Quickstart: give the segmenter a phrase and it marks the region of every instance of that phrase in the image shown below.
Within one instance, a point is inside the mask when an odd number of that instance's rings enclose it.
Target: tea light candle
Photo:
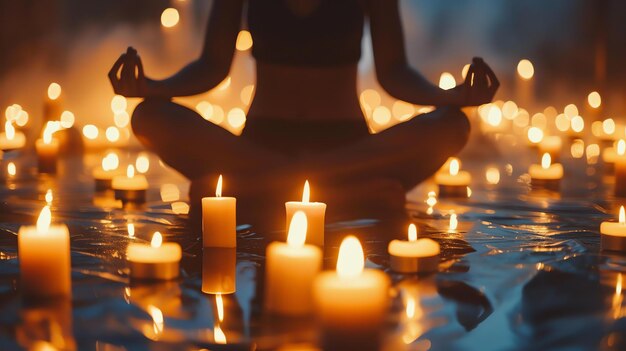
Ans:
[[[364,254],[359,240],[353,236],[348,236],[343,241],[340,247],[336,271],[322,272],[315,280],[313,286],[313,293],[316,311],[323,326],[327,330],[343,333],[370,331],[376,331],[384,319],[388,304],[388,297],[389,279],[383,272],[370,269],[364,269]]]
[[[626,252],[626,218],[624,206],[621,206],[619,212],[618,222],[602,222],[600,227],[601,237],[601,249],[606,250]]]
[[[46,98],[44,101],[44,109],[43,114],[44,122],[60,119],[63,109],[62,108],[62,100],[61,96],[62,90],[61,86],[57,83],[54,82],[49,85]]]
[[[292,217],[288,233],[287,242],[274,242],[268,245],[266,253],[266,279],[265,302],[266,310],[278,314],[295,316],[311,313],[313,307],[311,290],[314,278],[321,271],[322,263],[322,252],[320,248],[311,244],[305,244],[307,232],[307,215],[302,211],[297,211]]]
[[[415,224],[410,224],[408,232],[408,241],[404,240],[394,240],[389,243],[388,247],[388,251],[390,255],[390,265],[392,270],[398,272],[403,273],[430,272],[437,271],[439,260],[440,248],[438,243],[428,238],[417,239],[417,230]]]
[[[9,151],[18,149],[23,148],[26,142],[25,136],[22,132],[16,131],[10,120],[5,123],[5,131],[2,133],[0,133],[0,149],[4,151]]]
[[[236,292],[236,248],[206,247],[203,250],[202,281],[202,292],[209,294],[231,294]]]
[[[294,214],[298,211],[302,211],[306,214],[308,222],[307,239],[307,243],[322,247],[324,246],[325,226],[325,218],[326,204],[321,202],[310,202],[310,188],[308,180],[304,184],[302,199],[302,202],[294,201],[285,202],[286,212],[286,229],[288,229]]]
[[[59,147],[59,141],[52,138],[52,134],[51,129],[47,127],[44,131],[42,138],[36,141],[36,147],[38,163],[38,168],[40,173],[56,173],[57,163],[57,159]]]
[[[120,200],[123,202],[145,202],[146,196],[146,191],[148,187],[148,183],[146,177],[140,174],[136,176],[135,170],[133,165],[128,165],[126,175],[120,175],[112,177],[112,187],[115,193],[115,198]]]
[[[532,164],[529,169],[529,173],[531,177],[532,185],[539,186],[543,185],[547,186],[552,185],[558,185],[563,176],[564,171],[562,165],[558,163],[552,164],[551,162],[551,158],[549,153],[545,153],[542,158],[541,165],[536,164]]]
[[[136,243],[130,243],[127,248],[126,255],[130,270],[130,277],[135,279],[158,280],[170,280],[179,277],[179,265],[182,255],[181,247],[176,243],[162,243],[162,236],[160,232],[155,232],[153,236],[150,244]]]
[[[616,149],[616,154],[614,166],[615,181],[615,185],[614,194],[619,197],[626,197],[626,141],[620,139],[617,144]]]
[[[546,153],[550,154],[551,159],[556,163],[558,163],[560,159],[560,155],[562,148],[562,141],[561,137],[557,136],[546,136],[538,145],[539,152],[541,156]]]
[[[69,229],[63,224],[51,224],[51,214],[49,206],[45,206],[39,216],[36,226],[21,226],[18,233],[18,252],[20,271],[20,287],[25,295],[39,297],[64,296],[71,295],[71,267]]]
[[[119,160],[116,154],[110,153],[102,159],[101,166],[93,170],[92,175],[95,181],[96,190],[101,191],[111,189],[112,185],[112,180],[114,176],[119,176],[121,172],[118,170],[118,166]]]
[[[202,198],[203,245],[205,247],[227,247],[232,248],[236,247],[236,198],[232,197],[222,197],[222,189],[223,179],[221,174],[216,185],[216,197],[206,197]]]
[[[471,181],[471,175],[466,171],[460,171],[460,164],[458,159],[452,158],[449,164],[448,173],[442,171],[435,173],[435,181],[439,187],[439,195],[442,197],[450,196],[467,197],[467,188]]]

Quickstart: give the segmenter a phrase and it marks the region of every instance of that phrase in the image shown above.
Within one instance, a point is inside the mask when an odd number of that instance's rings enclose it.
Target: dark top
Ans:
[[[260,62],[290,65],[295,66],[331,66],[357,63],[361,53],[361,42],[364,20],[364,14],[358,0],[319,0],[319,4],[306,14],[296,14],[284,0],[248,0],[248,24],[253,40],[252,55]]]

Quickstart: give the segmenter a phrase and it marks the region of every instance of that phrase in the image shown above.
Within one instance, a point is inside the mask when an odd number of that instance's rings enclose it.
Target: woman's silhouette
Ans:
[[[192,110],[169,101],[172,97],[194,95],[212,89],[227,77],[233,57],[237,35],[241,28],[245,0],[214,0],[200,57],[169,78],[157,82],[145,76],[140,58],[132,48],[117,60],[108,74],[115,92],[124,96],[145,98],[133,112],[132,123],[133,131],[143,144],[192,181],[191,197],[195,206],[201,196],[211,195],[218,174],[223,173],[229,185],[227,192],[241,198],[276,198],[275,205],[280,208],[282,201],[296,197],[305,179],[311,180],[319,200],[340,204],[345,198],[355,205],[387,199],[398,207],[404,206],[404,192],[431,175],[452,155],[461,150],[467,141],[470,125],[459,107],[484,104],[491,101],[499,85],[491,69],[481,60],[474,60],[465,82],[452,90],[442,90],[411,68],[407,62],[397,0],[247,0],[247,23],[254,40],[252,53],[256,61],[256,88],[242,136],[238,137],[204,119]],[[369,20],[377,79],[382,87],[393,97],[415,104],[437,106],[435,110],[371,136],[359,106],[356,89],[357,66],[365,17]]]

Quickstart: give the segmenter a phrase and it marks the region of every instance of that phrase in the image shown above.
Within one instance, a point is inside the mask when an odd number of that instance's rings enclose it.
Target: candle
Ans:
[[[268,245],[266,253],[266,275],[265,306],[268,311],[284,315],[304,315],[312,312],[313,307],[311,290],[314,278],[320,272],[322,265],[322,252],[320,248],[311,244],[305,244],[307,232],[307,215],[302,211],[297,211],[292,217],[286,243],[280,242],[274,242]]]
[[[534,67],[531,61],[527,59],[523,59],[519,61],[517,66],[516,87],[517,95],[521,105],[525,106],[532,107],[534,100],[534,83],[533,79],[534,73]]]
[[[555,162],[558,163],[560,159],[560,155],[562,147],[562,139],[558,136],[546,136],[538,145],[538,149],[541,156],[546,153],[550,154],[551,159]]]
[[[388,305],[388,295],[389,279],[383,272],[370,269],[364,270],[364,254],[359,240],[353,236],[348,236],[343,241],[340,247],[336,271],[329,271],[321,273],[315,280],[313,287],[314,301],[319,318],[325,329],[341,333],[346,333],[370,331],[377,331],[384,318]]]
[[[558,185],[564,173],[562,165],[558,163],[551,164],[551,158],[549,153],[545,153],[542,158],[541,165],[536,164],[532,164],[529,169],[529,172],[533,186],[544,186],[549,187]]]
[[[624,206],[621,206],[619,212],[618,222],[602,222],[600,227],[601,237],[601,248],[604,250],[608,250],[626,252],[626,218]]]
[[[388,248],[388,252],[390,255],[390,265],[392,270],[401,273],[430,272],[437,271],[438,267],[440,249],[438,243],[428,238],[417,239],[417,230],[415,224],[410,224],[408,232],[408,241],[404,240],[394,240],[389,243]]]
[[[455,158],[450,159],[448,173],[442,170],[435,174],[435,181],[439,187],[439,195],[443,197],[467,197],[467,188],[471,180],[471,175],[466,171],[460,171],[460,164],[459,160]]]
[[[626,141],[620,139],[617,144],[616,149],[616,154],[614,166],[615,182],[614,195],[620,197],[626,197]]]
[[[123,201],[124,202],[145,202],[146,192],[148,185],[147,179],[142,175],[136,175],[135,170],[133,165],[128,165],[126,175],[120,175],[112,177],[112,187],[115,192],[115,198]]]
[[[203,250],[202,279],[202,292],[210,294],[231,294],[236,292],[236,248],[206,247]]]
[[[20,287],[25,295],[46,297],[51,296],[66,296],[71,294],[71,270],[69,229],[63,224],[51,224],[51,214],[49,206],[45,206],[39,216],[36,226],[21,226],[18,233],[18,251],[20,271]]]
[[[0,149],[4,151],[9,151],[18,149],[23,148],[26,142],[26,139],[24,134],[20,132],[17,132],[13,126],[11,121],[7,121],[5,124],[5,131],[2,133],[0,133]]]
[[[302,199],[302,202],[294,201],[285,202],[286,212],[286,229],[288,229],[294,214],[298,211],[302,211],[306,214],[308,222],[307,239],[307,243],[313,244],[323,248],[324,244],[325,230],[325,218],[326,204],[321,202],[310,202],[310,188],[308,180],[304,184]]]
[[[49,85],[46,98],[44,102],[44,107],[43,118],[44,122],[60,119],[62,112],[62,100],[61,95],[62,91],[61,87],[58,83],[54,83],[54,82]]]
[[[42,138],[36,141],[36,148],[38,159],[38,168],[40,173],[56,173],[59,144],[58,140],[52,138],[53,131],[56,131],[49,123],[44,130]]]
[[[92,175],[95,181],[96,190],[101,191],[111,189],[112,185],[112,180],[114,176],[119,176],[121,172],[118,169],[119,161],[118,157],[115,153],[111,153],[102,158],[101,166],[93,170]]]
[[[162,236],[159,232],[155,232],[153,236],[150,244],[136,243],[130,243],[127,248],[126,255],[130,270],[130,277],[136,279],[159,280],[168,280],[177,278],[179,275],[179,264],[182,254],[181,247],[176,243],[162,243]]]
[[[205,247],[225,247],[232,248],[236,247],[236,198],[232,197],[222,197],[222,189],[223,179],[221,174],[216,185],[216,197],[206,197],[202,198],[203,245]]]

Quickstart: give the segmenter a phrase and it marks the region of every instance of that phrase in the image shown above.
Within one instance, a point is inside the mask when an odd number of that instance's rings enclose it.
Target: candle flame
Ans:
[[[623,280],[622,273],[618,273],[616,285],[615,294],[617,296],[621,295],[622,291]]]
[[[45,200],[48,205],[50,205],[52,203],[53,199],[53,195],[51,189],[48,189],[45,195]]]
[[[222,192],[223,178],[221,174],[219,176],[216,188],[216,197],[222,197]]]
[[[406,308],[405,310],[407,318],[412,319],[415,317],[416,313],[416,303],[415,299],[411,296],[408,296],[407,299],[406,304]]]
[[[620,139],[617,144],[617,154],[621,156],[623,156],[626,152],[626,141],[623,140],[625,139]]]
[[[408,228],[408,240],[411,241],[416,241],[417,239],[417,228],[415,224],[411,223]]]
[[[625,211],[624,206],[620,206],[619,215],[619,223],[623,225],[626,225],[626,215]]]
[[[305,203],[309,203],[310,201],[310,188],[308,180],[306,180],[304,185],[302,198],[302,202]]]
[[[133,178],[135,174],[135,170],[133,165],[129,165],[127,168],[127,177],[129,178]]]
[[[128,223],[127,225],[127,229],[128,235],[130,238],[134,238],[135,236],[135,227],[133,223]]]
[[[364,253],[360,242],[355,236],[349,235],[342,242],[339,251],[337,265],[337,272],[338,276],[347,278],[352,277],[356,277],[360,275],[364,268]]]
[[[7,140],[13,140],[15,136],[15,129],[13,126],[11,121],[7,121],[5,124],[5,133]]]
[[[44,234],[48,232],[51,222],[51,212],[49,206],[44,206],[38,218],[36,226],[37,233],[42,234]]]
[[[61,87],[58,83],[54,83],[54,82],[49,85],[47,93],[50,100],[56,100],[60,96],[62,91]]]
[[[13,162],[9,162],[9,164],[7,166],[7,171],[10,176],[15,176],[17,171],[16,166]]]
[[[162,243],[162,237],[161,233],[157,231],[157,232],[154,233],[151,242],[151,247],[156,248],[157,248],[161,247]]]
[[[449,171],[450,175],[454,176],[458,174],[460,166],[459,161],[457,158],[452,158],[450,162]]]
[[[451,214],[449,222],[449,230],[452,231],[456,230],[458,227],[458,223],[457,216],[454,212],[453,214]]]
[[[287,241],[288,245],[292,247],[301,247],[305,244],[308,223],[306,214],[302,211],[297,211],[293,216],[290,223],[288,232]]]
[[[52,140],[52,133],[48,127],[44,130],[43,135],[43,142],[46,144],[50,144]]]
[[[543,169],[549,169],[551,165],[551,157],[549,153],[544,153],[544,156],[543,154],[542,159],[541,164]]]
[[[147,309],[153,320],[153,326],[155,334],[161,334],[163,331],[164,325],[164,321],[163,314],[161,310],[155,306],[151,305],[150,304],[147,308]]]
[[[214,342],[217,344],[221,344],[223,345],[227,343],[227,340],[225,335],[219,325],[215,325],[217,326],[214,326]]]
[[[216,294],[216,308],[219,322],[222,322],[224,318],[224,310],[223,299],[221,294]]]

